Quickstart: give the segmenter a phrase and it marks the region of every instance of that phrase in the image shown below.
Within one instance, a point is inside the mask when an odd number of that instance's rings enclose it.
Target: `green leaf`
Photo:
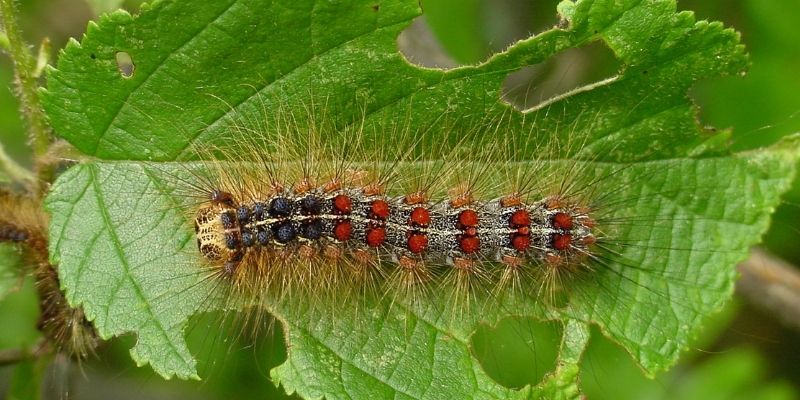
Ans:
[[[599,274],[577,289],[568,314],[575,319],[598,322],[607,334],[624,344],[647,369],[668,367],[699,327],[700,319],[716,309],[729,297],[735,272],[731,266],[746,255],[747,249],[767,226],[769,209],[777,203],[780,192],[789,184],[796,152],[793,146],[734,156],[639,163],[607,181],[609,187],[624,187],[637,177],[647,177],[651,182],[634,190],[657,190],[673,185],[686,189],[674,198],[645,197],[625,212],[651,210],[659,213],[624,234],[621,240],[632,240],[668,217],[683,222],[674,228],[676,237],[657,235],[626,250],[625,259],[643,260],[640,265],[618,273]],[[53,251],[58,257],[62,279],[70,302],[80,303],[103,337],[135,331],[139,339],[131,354],[140,363],[150,362],[160,374],[194,378],[194,362],[184,344],[181,333],[189,316],[202,309],[204,299],[214,295],[214,288],[199,287],[196,280],[197,259],[192,231],[176,204],[193,200],[175,194],[175,177],[187,171],[171,162],[152,169],[138,163],[96,162],[76,166],[63,175],[47,200],[52,213]],[[402,366],[421,373],[416,357],[381,358],[383,369],[359,365],[371,361],[360,354],[363,348],[383,349],[399,340],[419,351],[427,350],[428,359],[442,360],[459,353],[468,370],[476,368],[468,352],[469,335],[478,319],[494,320],[502,316],[486,313],[465,318],[461,327],[441,320],[441,309],[410,309],[408,315],[397,310],[358,313],[344,308],[332,315],[320,310],[298,310],[296,306],[275,302],[273,311],[287,326],[290,346],[289,363],[274,374],[287,387],[312,398],[324,382],[326,390],[346,385],[373,387]],[[456,370],[461,377],[469,375],[453,366],[435,369],[429,382],[451,382],[445,375]],[[505,307],[518,313],[537,315],[531,302]],[[692,186],[697,179],[727,183],[709,193],[706,186]],[[354,376],[339,376],[345,365],[360,372]],[[397,322],[403,318],[419,320],[410,329]],[[481,388],[481,381],[459,388]],[[299,383],[298,368],[309,381]],[[402,385],[385,383],[387,392]],[[675,276],[691,277],[690,285]],[[604,288],[617,288],[613,296]],[[764,210],[752,204],[768,205]]]
[[[589,339],[589,330],[587,325],[581,322],[574,320],[570,320],[565,325],[565,333],[563,336],[558,364],[555,371],[544,379],[540,385],[541,391],[538,397],[544,399],[577,399],[581,398],[581,393],[578,387],[578,378],[580,370],[579,365],[584,350]]]
[[[359,119],[366,111],[366,125],[382,122],[387,115],[411,115],[413,125],[433,124],[443,113],[492,121],[510,119],[508,129],[528,133],[535,120],[540,135],[556,132],[584,136],[617,152],[597,155],[602,158],[625,159],[670,157],[685,154],[703,143],[685,90],[699,78],[741,72],[747,62],[735,33],[715,23],[694,22],[690,13],[675,14],[671,1],[579,2],[570,7],[571,29],[553,30],[517,43],[481,65],[445,71],[419,69],[407,63],[396,49],[395,38],[419,12],[414,1],[389,1],[378,4],[371,1],[350,1],[335,5],[307,0],[288,4],[228,0],[184,7],[180,2],[158,2],[135,19],[121,10],[101,18],[99,24],[90,24],[82,43],[70,42],[49,77],[44,107],[60,134],[85,153],[104,159],[170,160],[189,155],[189,144],[221,143],[234,134],[225,123],[235,114],[243,119],[263,120],[263,115],[276,115],[288,108],[308,106],[310,97],[338,104],[336,115],[312,115],[307,119],[334,118],[341,125]],[[618,79],[569,99],[535,113],[509,115],[509,106],[499,100],[501,83],[509,73],[571,47],[579,47],[594,40],[605,40],[627,67]],[[128,52],[136,67],[132,78],[122,78],[115,63],[117,52]],[[600,119],[578,117],[602,114]],[[159,24],[163,21],[175,21],[167,27]],[[572,130],[556,129],[568,125]]]
[[[230,305],[216,299],[213,285],[197,284],[197,259],[192,229],[179,209],[191,201],[176,193],[176,175],[189,179],[191,147],[206,144],[224,145],[237,135],[230,122],[259,121],[291,111],[298,129],[324,119],[334,130],[363,119],[365,138],[379,148],[393,139],[379,128],[401,115],[396,124],[426,131],[422,143],[486,144],[487,137],[446,135],[448,131],[475,131],[476,122],[496,124],[520,139],[519,158],[534,163],[576,163],[584,166],[621,197],[638,200],[619,205],[610,216],[637,220],[615,232],[620,242],[635,243],[585,281],[576,282],[565,308],[544,312],[531,296],[485,313],[474,310],[455,322],[438,306],[369,304],[360,312],[344,309],[334,314],[303,307],[303,301],[267,299],[268,309],[285,324],[289,346],[288,362],[272,371],[273,379],[304,397],[441,398],[577,397],[577,363],[587,339],[586,323],[596,323],[606,335],[621,343],[649,373],[671,366],[706,317],[730,298],[736,265],[768,227],[769,215],[790,183],[798,156],[797,139],[749,153],[728,154],[723,146],[727,133],[712,134],[699,129],[685,91],[698,79],[741,72],[747,63],[736,34],[715,23],[695,22],[690,13],[676,13],[674,1],[563,1],[558,9],[571,24],[517,43],[482,64],[445,71],[418,68],[407,63],[396,49],[395,38],[419,13],[416,1],[285,1],[229,0],[203,3],[155,2],[136,17],[118,11],[91,25],[81,43],[71,41],[48,76],[44,105],[56,131],[80,150],[99,159],[73,167],[60,177],[45,203],[52,214],[50,244],[68,300],[82,307],[104,338],[134,332],[139,338],[131,353],[138,364],[148,363],[164,377],[196,378],[195,363],[182,337],[189,317],[198,312]],[[511,310],[517,315],[559,319],[565,327],[559,367],[537,387],[511,391],[490,380],[471,353],[469,339],[480,320],[495,323]],[[616,78],[581,89],[522,115],[500,100],[500,86],[509,73],[572,47],[580,47],[598,39],[606,42],[624,66]],[[558,140],[586,145],[550,161],[537,145]],[[130,78],[119,74],[117,52],[129,54],[136,68]],[[412,163],[397,165],[401,174],[419,174],[422,166]],[[501,167],[486,165],[486,174],[502,177]],[[326,108],[307,107],[323,98]],[[139,161],[160,161],[157,167]]]

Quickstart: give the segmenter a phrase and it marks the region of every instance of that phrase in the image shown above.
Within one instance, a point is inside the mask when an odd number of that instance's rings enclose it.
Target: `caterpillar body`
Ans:
[[[425,265],[453,267],[466,270],[472,270],[476,263],[498,262],[514,268],[528,262],[544,262],[557,263],[563,258],[573,258],[586,252],[595,239],[592,233],[593,222],[584,209],[554,197],[529,204],[521,203],[518,193],[488,201],[475,201],[467,194],[446,201],[428,201],[424,192],[389,198],[376,184],[362,188],[343,188],[333,180],[322,187],[312,188],[306,182],[257,200],[239,201],[232,194],[219,190],[213,190],[209,200],[212,204],[199,210],[195,222],[199,250],[209,262],[221,264],[226,275],[234,274],[243,258],[262,253],[278,262],[285,259],[279,255],[294,253],[308,257],[319,254],[335,259],[347,254],[354,261],[394,263],[405,269],[418,269]]]
[[[293,116],[276,116],[276,122],[256,123],[248,119],[234,120],[231,130],[239,135],[237,141],[221,148],[195,150],[202,163],[185,180],[183,197],[198,200],[182,212],[194,229],[195,254],[206,267],[229,298],[262,305],[264,296],[291,297],[296,293],[311,293],[311,299],[328,292],[395,298],[424,292],[455,290],[461,299],[451,299],[457,310],[466,306],[462,300],[501,299],[522,289],[548,300],[564,274],[588,267],[602,252],[597,244],[610,243],[606,231],[614,222],[598,202],[603,200],[588,181],[601,182],[608,171],[595,172],[589,162],[570,162],[551,159],[525,160],[507,146],[535,146],[498,135],[487,135],[496,124],[484,123],[467,131],[441,130],[442,144],[423,149],[418,144],[430,133],[399,126],[382,126],[382,132],[395,138],[367,151],[370,142],[358,120],[341,131],[324,125],[299,128]],[[577,151],[572,148],[538,145],[543,157],[558,151]]]

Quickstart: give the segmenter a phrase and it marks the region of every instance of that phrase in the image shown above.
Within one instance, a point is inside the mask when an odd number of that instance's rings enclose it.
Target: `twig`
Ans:
[[[741,277],[737,285],[737,292],[751,302],[767,311],[788,326],[800,331],[800,269],[768,253],[762,249],[753,249],[751,257],[738,266]]]
[[[0,23],[3,27],[4,33],[8,40],[8,52],[14,65],[15,81],[21,105],[21,109],[27,123],[29,141],[37,159],[46,154],[51,140],[51,131],[43,111],[38,93],[39,86],[36,76],[36,62],[22,38],[15,16],[14,0],[0,0]],[[52,168],[46,166],[37,170],[40,181],[49,182],[52,174]]]
[[[51,347],[44,341],[42,340],[30,348],[0,350],[0,366],[13,365],[28,359],[37,358],[49,352]]]
[[[8,349],[0,351],[0,366],[4,366],[16,364],[31,357],[31,352],[27,349]]]
[[[0,142],[0,170],[4,172],[14,181],[20,182],[27,185],[34,185],[36,181],[36,176],[30,171],[20,165],[9,156]]]

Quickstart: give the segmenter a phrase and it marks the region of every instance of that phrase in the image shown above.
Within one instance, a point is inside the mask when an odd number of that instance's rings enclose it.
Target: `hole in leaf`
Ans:
[[[629,353],[622,347],[604,336],[600,330],[593,326],[591,330],[589,343],[581,358],[579,380],[581,388],[589,398],[605,398],[609,399],[650,397],[651,398],[673,398],[666,393],[662,393],[668,382],[663,382],[664,376],[660,376],[654,381],[646,378]],[[642,396],[645,392],[650,396]],[[701,395],[694,398],[703,398]]]
[[[504,81],[501,98],[519,110],[527,110],[544,106],[557,99],[575,90],[597,84],[612,78],[618,73],[621,64],[610,49],[600,40],[583,47],[569,49],[555,55],[542,63],[526,67],[509,75]]]
[[[287,361],[284,332],[278,322],[270,317],[264,319],[250,325],[250,321],[233,321],[230,314],[224,311],[216,311],[193,316],[189,322],[186,338],[191,354],[196,358],[198,374],[207,382],[235,381],[244,386],[241,398],[254,398],[256,394],[265,394],[267,399],[282,393],[268,380],[269,370]]]
[[[514,42],[529,38],[535,33],[549,30],[560,22],[555,8],[560,0],[421,0],[424,15],[402,33],[398,41],[401,45],[401,51],[411,63],[424,67],[451,68],[458,65],[479,63],[487,59],[494,53],[501,52]],[[450,62],[445,64],[438,62],[442,56]],[[410,41],[413,47],[402,47]],[[405,35],[409,35],[413,40],[406,41]]]
[[[135,70],[135,65],[129,53],[125,52],[117,52],[115,56],[119,72],[122,77],[128,79],[133,77]]]
[[[506,318],[499,322],[496,327],[488,327],[482,324],[471,338],[471,345],[473,354],[479,361],[484,370],[493,380],[506,387],[515,389],[539,383],[547,373],[552,372],[555,368],[562,332],[559,324],[551,322],[545,323],[531,319],[513,318]]]
[[[442,47],[440,42],[435,38],[423,16],[415,19],[413,23],[406,29],[401,32],[397,39],[398,48],[409,63],[426,68],[450,69],[458,66],[458,63],[450,57]]]

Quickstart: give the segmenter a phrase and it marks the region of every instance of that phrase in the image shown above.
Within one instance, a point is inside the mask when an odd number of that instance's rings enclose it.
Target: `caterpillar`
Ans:
[[[45,347],[39,350],[53,349],[77,360],[85,359],[92,354],[101,342],[94,328],[88,320],[80,307],[70,307],[61,290],[56,267],[48,261],[47,219],[34,199],[18,194],[0,190],[0,208],[3,212],[0,218],[0,242],[12,243],[18,246],[21,253],[24,271],[33,277],[39,297],[40,315],[37,327],[46,339]]]
[[[562,278],[600,260],[601,251],[596,242],[614,243],[604,232],[613,222],[604,210],[598,209],[596,187],[584,185],[591,179],[602,181],[587,165],[550,160],[520,161],[507,146],[528,145],[499,136],[492,138],[481,137],[496,122],[487,120],[467,132],[445,131],[444,136],[458,136],[457,144],[422,151],[417,145],[428,133],[395,126],[381,128],[400,134],[385,147],[364,152],[369,143],[358,121],[344,131],[334,131],[325,126],[312,126],[306,131],[280,121],[294,121],[294,115],[256,123],[242,118],[232,123],[231,130],[242,134],[236,143],[213,149],[194,149],[201,161],[199,169],[184,171],[187,176],[166,178],[180,186],[181,197],[198,200],[180,212],[193,224],[197,264],[204,265],[229,297],[245,297],[245,304],[271,293],[280,298],[292,296],[293,292],[312,293],[311,299],[332,293],[360,299],[371,295],[396,299],[435,290],[455,290],[460,298],[452,298],[456,310],[474,300],[495,303],[509,292],[531,290],[542,300],[552,300]],[[470,141],[484,141],[484,149],[476,152]],[[556,150],[540,144],[541,155]],[[468,160],[457,160],[459,154],[469,154]],[[606,227],[597,227],[597,218],[606,223]]]
[[[299,257],[310,259],[320,255],[336,262],[345,256],[348,262],[373,264],[390,263],[417,276],[428,276],[428,269],[440,267],[469,271],[482,270],[481,264],[496,262],[511,268],[519,268],[524,264],[573,262],[589,252],[589,247],[596,239],[592,232],[594,224],[584,207],[555,195],[526,205],[519,192],[488,201],[475,200],[471,193],[456,193],[453,198],[432,200],[426,192],[418,191],[407,195],[392,197],[376,181],[360,186],[352,186],[351,178],[344,183],[334,179],[315,187],[309,177],[287,188],[279,182],[271,182],[272,192],[235,195],[221,189],[213,189],[207,194],[210,205],[200,208],[195,219],[198,249],[207,262],[220,267],[222,276],[233,277],[239,268],[271,270],[281,268],[278,264]]]
[[[323,124],[303,128],[289,122],[297,118],[288,112],[257,121],[241,115],[228,127],[237,139],[217,148],[193,149],[201,162],[182,164],[175,172],[155,163],[146,166],[174,186],[185,230],[192,233],[186,259],[192,260],[181,276],[196,276],[198,286],[157,295],[157,304],[170,304],[187,291],[204,292],[201,309],[240,309],[233,317],[247,326],[241,332],[257,333],[259,324],[282,307],[312,309],[324,313],[354,312],[350,319],[383,302],[419,310],[432,309],[450,325],[523,312],[549,319],[600,293],[602,301],[613,301],[608,285],[620,284],[621,296],[639,297],[639,308],[667,302],[680,309],[693,311],[703,307],[683,298],[671,298],[666,285],[690,292],[706,288],[682,273],[642,266],[636,257],[664,251],[651,242],[681,228],[683,217],[653,216],[662,200],[694,191],[693,187],[628,193],[633,184],[627,176],[655,177],[661,169],[585,161],[561,160],[566,154],[579,155],[587,146],[581,143],[538,144],[497,134],[497,121],[472,122],[470,130],[439,130],[446,144],[422,150],[418,145],[432,131],[385,124],[381,129],[396,134],[389,143],[365,152],[372,143],[358,120],[339,131]],[[514,148],[538,146],[541,159],[525,160],[515,154]],[[681,258],[696,250],[681,243],[669,251]],[[682,168],[679,162],[668,162],[660,168]],[[633,315],[634,320],[645,323],[646,315]],[[659,310],[653,318],[669,318]]]

